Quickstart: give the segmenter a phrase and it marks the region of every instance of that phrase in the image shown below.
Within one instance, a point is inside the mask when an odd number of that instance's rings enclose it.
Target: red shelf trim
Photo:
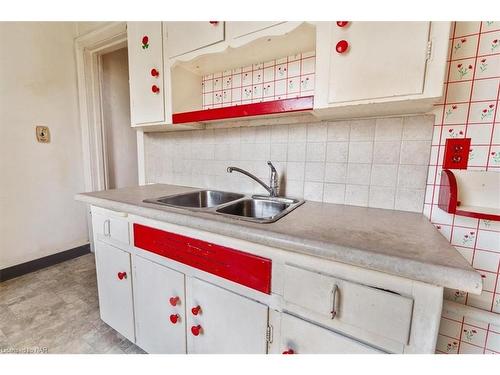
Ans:
[[[202,122],[243,117],[265,115],[310,110],[313,110],[314,96],[305,96],[307,97],[285,99],[227,107],[218,108],[203,110],[189,112],[175,113],[172,116],[173,124],[177,124],[195,122]]]
[[[133,227],[134,233],[134,246],[154,253],[226,279],[267,294],[271,293],[272,260],[230,248],[181,235],[134,223]]]
[[[452,171],[444,169],[441,173],[440,189],[439,192],[438,207],[446,212],[462,216],[487,220],[500,221],[500,215],[484,213],[481,212],[467,211],[459,209],[460,203],[458,200],[458,188],[456,179]]]

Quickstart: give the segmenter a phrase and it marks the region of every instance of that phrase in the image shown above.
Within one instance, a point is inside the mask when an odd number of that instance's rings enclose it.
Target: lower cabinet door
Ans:
[[[268,322],[268,307],[260,303],[195,278],[187,277],[186,282],[187,303],[186,308],[187,320],[187,347],[188,353],[221,354],[265,354],[267,350],[266,334]]]
[[[130,254],[115,247],[100,241],[96,241],[95,244],[97,276],[99,300],[99,304],[101,319],[121,334],[131,341],[135,343],[133,301],[132,290],[132,278],[130,262]]]
[[[184,274],[173,270],[138,256],[133,256],[134,276],[134,299],[136,323],[136,344],[149,353],[168,354],[179,354],[186,353],[184,279]]]
[[[360,354],[383,353],[379,350],[337,333],[288,314],[282,313],[280,332],[281,342],[280,352],[284,354]]]

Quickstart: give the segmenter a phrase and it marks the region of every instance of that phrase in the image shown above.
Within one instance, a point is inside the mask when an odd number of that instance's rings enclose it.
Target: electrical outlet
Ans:
[[[36,126],[36,137],[38,142],[43,143],[49,143],[50,141],[50,132],[48,127],[44,126]]]
[[[443,169],[467,169],[470,149],[471,138],[450,138],[446,140],[444,157],[443,164]]]

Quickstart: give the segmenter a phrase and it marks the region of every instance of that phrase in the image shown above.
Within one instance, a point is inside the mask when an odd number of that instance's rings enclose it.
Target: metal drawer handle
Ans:
[[[332,304],[331,317],[332,321],[336,316],[337,314],[337,297],[338,287],[336,284],[333,286],[332,295],[333,295],[332,300]]]
[[[103,224],[103,228],[104,236],[109,237],[110,235],[110,219],[106,219]]]

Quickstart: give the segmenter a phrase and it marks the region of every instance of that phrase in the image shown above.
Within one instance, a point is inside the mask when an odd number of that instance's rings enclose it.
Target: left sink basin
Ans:
[[[215,207],[227,203],[243,198],[244,195],[235,193],[211,190],[202,190],[188,193],[173,195],[152,199],[147,199],[143,202],[176,207],[198,209]]]

